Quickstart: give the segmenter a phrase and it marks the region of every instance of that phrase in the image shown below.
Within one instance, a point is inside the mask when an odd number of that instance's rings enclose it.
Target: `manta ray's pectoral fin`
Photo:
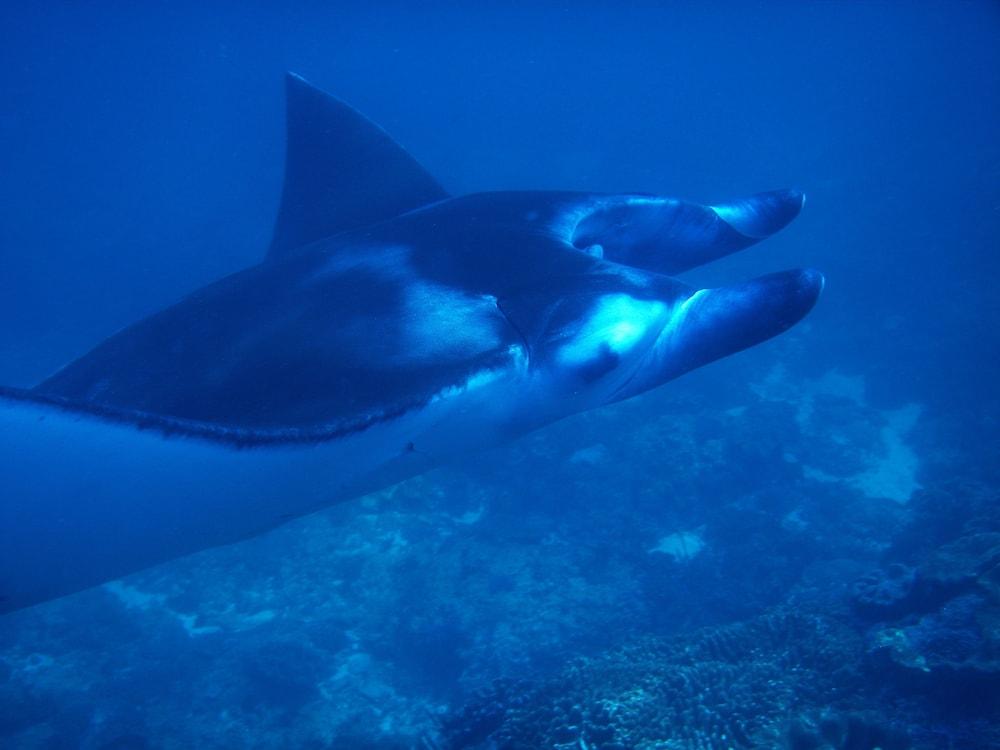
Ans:
[[[804,195],[794,189],[761,193],[728,203],[708,206],[652,196],[625,195],[594,198],[576,209],[575,221],[568,224],[569,235],[566,239],[577,248],[618,263],[670,275],[680,273],[745,248],[777,232],[797,217],[804,203]]]
[[[273,258],[324,237],[389,219],[411,210],[448,197],[446,192],[428,172],[381,128],[344,102],[314,87],[297,75],[289,73],[287,77],[287,135],[285,176],[281,204],[268,257]]]

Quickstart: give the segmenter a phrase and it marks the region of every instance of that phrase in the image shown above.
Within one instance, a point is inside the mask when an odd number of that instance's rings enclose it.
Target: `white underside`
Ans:
[[[511,436],[509,404],[515,403],[521,373],[509,372],[484,386],[450,393],[425,408],[347,437],[314,444],[243,448],[117,423],[37,404],[0,398],[0,613],[70,593],[191,552],[243,539],[335,502],[397,482],[456,455],[497,443]]]

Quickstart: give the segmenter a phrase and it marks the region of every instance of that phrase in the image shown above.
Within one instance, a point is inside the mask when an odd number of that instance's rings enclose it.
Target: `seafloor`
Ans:
[[[551,748],[591,750],[719,748],[1000,748],[1000,508],[990,414],[941,414],[917,404],[872,404],[862,376],[831,372],[807,379],[764,364],[749,382],[740,361],[717,366],[710,382],[690,378],[641,399],[567,420],[509,447],[320,513],[243,544],[212,550],[92,590],[0,619],[0,746],[15,748]],[[768,349],[794,361],[794,334]]]

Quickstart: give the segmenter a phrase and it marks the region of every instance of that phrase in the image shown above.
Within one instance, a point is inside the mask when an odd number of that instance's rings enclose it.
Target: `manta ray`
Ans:
[[[801,212],[804,194],[783,189],[709,207],[655,195],[525,191],[451,195],[386,132],[345,103],[288,73],[285,182],[272,241],[263,262],[203,287],[174,304],[120,331],[31,389],[0,388],[0,612],[8,612],[84,589],[195,551],[243,540],[338,501],[375,491],[462,455],[502,443],[572,414],[636,396],[707,363],[764,341],[788,329],[813,308],[824,282],[815,270],[790,270],[719,288],[698,289],[673,277],[751,245],[784,227]]]

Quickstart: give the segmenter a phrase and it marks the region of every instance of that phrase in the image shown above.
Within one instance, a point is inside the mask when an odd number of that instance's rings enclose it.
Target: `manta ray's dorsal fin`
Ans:
[[[345,103],[313,86],[295,73],[286,75],[287,91],[287,143],[283,194],[268,258],[273,258],[324,237],[382,221],[447,197],[447,193],[425,169],[381,128]]]

